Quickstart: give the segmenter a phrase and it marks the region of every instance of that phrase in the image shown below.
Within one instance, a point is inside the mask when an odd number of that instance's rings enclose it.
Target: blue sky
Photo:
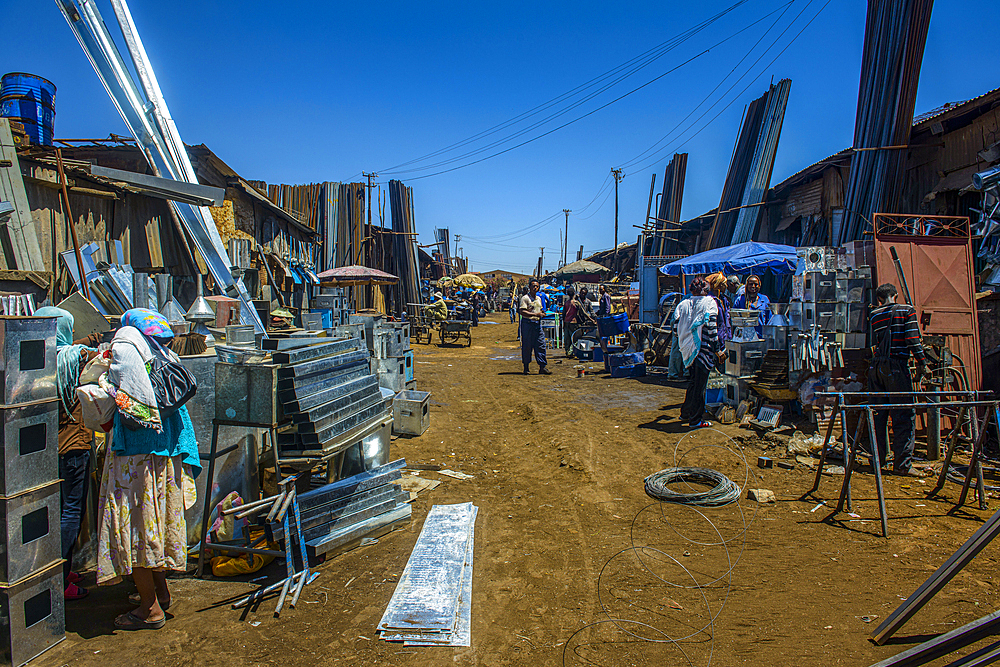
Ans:
[[[246,178],[287,184],[360,178],[361,171],[378,171],[386,183],[390,168],[435,152],[531,110],[674,38],[739,2],[527,3],[338,3],[305,1],[288,3],[131,0],[130,7],[181,135],[190,144],[205,143]],[[645,213],[652,170],[658,171],[657,189],[673,149],[689,153],[683,216],[692,217],[717,205],[745,104],[764,92],[770,79],[793,79],[772,184],[852,143],[866,8],[864,0],[753,0],[743,3],[640,70],[590,100],[533,130],[516,124],[465,147],[464,152],[524,129],[524,136],[444,166],[394,175],[413,187],[420,243],[431,243],[434,227],[449,227],[476,269],[532,270],[543,245],[547,270],[557,266],[564,208],[568,208],[571,258],[581,243],[587,252],[612,247],[614,206],[609,169],[622,166],[625,176],[619,191],[619,241],[634,241]],[[56,136],[72,138],[126,134],[125,127],[53,1],[0,0],[9,30],[0,70],[34,72],[57,84]],[[1000,86],[1000,42],[984,38],[977,25],[1000,14],[994,0],[938,0],[935,4],[917,98],[917,113]],[[570,125],[497,157],[446,173],[415,179],[498,152],[589,113]],[[692,110],[689,124],[720,98],[720,102],[686,132],[675,131]],[[97,2],[111,27],[115,19],[107,0]],[[601,110],[597,108],[643,84],[648,85]],[[725,97],[721,96],[744,71],[746,75]],[[664,150],[633,160],[655,145]],[[697,107],[723,81],[706,106]]]

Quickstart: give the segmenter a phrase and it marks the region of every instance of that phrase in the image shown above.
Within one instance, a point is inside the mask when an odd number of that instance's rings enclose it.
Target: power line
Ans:
[[[736,9],[749,0],[740,0],[733,5],[711,17],[612,69],[571,90],[508,120],[446,147],[381,171],[385,173],[403,173],[423,169],[434,168],[455,160],[459,160],[511,140],[536,127],[562,115],[641,70]],[[408,166],[438,156],[474,142],[536,115],[586,90],[604,82],[623,71],[627,72],[587,97],[548,117],[524,130],[519,131],[483,148],[435,165],[428,165],[412,170],[400,170],[401,167]]]

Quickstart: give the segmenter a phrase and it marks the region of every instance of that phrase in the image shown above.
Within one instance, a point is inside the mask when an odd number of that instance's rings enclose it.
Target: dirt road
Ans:
[[[224,601],[252,588],[247,582],[180,580],[172,582],[171,618],[162,631],[113,632],[112,617],[128,609],[125,586],[96,589],[89,599],[67,604],[68,639],[33,664],[174,665],[561,665],[729,665],[871,665],[927,635],[947,631],[996,609],[997,545],[989,547],[899,633],[902,643],[878,648],[867,642],[867,634],[974,532],[991,513],[968,507],[949,515],[959,490],[949,483],[940,499],[928,499],[918,480],[886,479],[891,536],[881,538],[872,477],[856,475],[854,513],[825,522],[829,508],[798,499],[812,482],[808,468],[760,470],[754,464],[758,455],[782,456],[777,447],[764,451],[759,440],[745,447],[746,467],[731,437],[747,433],[729,426],[688,435],[677,418],[683,390],[655,379],[612,379],[602,373],[578,379],[572,362],[553,352],[550,376],[522,375],[514,326],[484,322],[475,330],[473,347],[416,346],[417,388],[432,392],[431,428],[421,437],[395,439],[391,456],[413,463],[440,463],[475,477],[464,482],[425,471],[420,474],[443,482],[414,500],[412,525],[319,566],[321,577],[304,591],[299,607],[273,619],[271,601],[245,617]],[[478,504],[471,648],[410,648],[377,640],[375,629],[431,505],[467,502]],[[643,490],[643,477],[675,462],[717,468],[740,485],[774,490],[778,503],[759,506],[745,499],[737,506],[702,510],[652,503]],[[835,502],[842,477],[824,477],[818,496]]]

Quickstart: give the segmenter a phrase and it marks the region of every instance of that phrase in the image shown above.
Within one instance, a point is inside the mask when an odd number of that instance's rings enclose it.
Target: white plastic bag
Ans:
[[[110,432],[114,415],[117,406],[115,400],[107,391],[96,384],[87,384],[77,388],[76,392],[78,400],[80,401],[83,421],[85,428],[104,433]]]

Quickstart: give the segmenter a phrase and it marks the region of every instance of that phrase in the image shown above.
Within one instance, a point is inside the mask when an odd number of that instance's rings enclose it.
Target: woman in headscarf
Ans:
[[[724,350],[726,342],[732,338],[731,314],[731,306],[730,302],[726,296],[728,289],[727,279],[723,272],[719,272],[705,277],[708,283],[718,308],[718,346],[720,350]]]
[[[715,299],[709,295],[709,285],[705,279],[697,278],[690,285],[691,296],[678,305],[676,311],[676,321],[678,344],[684,366],[690,369],[690,378],[680,416],[682,420],[687,421],[692,428],[703,428],[711,425],[704,418],[706,388],[710,371],[715,365],[718,342],[717,325],[718,309]]]
[[[59,474],[61,481],[61,524],[62,556],[64,560],[64,595],[67,600],[76,600],[87,596],[88,591],[79,585],[80,576],[72,571],[73,551],[79,534],[83,509],[85,505],[89,486],[88,476],[93,434],[83,424],[81,406],[76,394],[81,369],[92,356],[96,355],[96,350],[73,343],[74,318],[68,311],[51,306],[38,309],[34,315],[41,317],[56,317],[57,381],[60,402],[58,436]]]
[[[99,512],[98,584],[113,584],[131,573],[139,595],[139,607],[116,618],[115,626],[123,630],[156,629],[165,624],[165,611],[171,602],[165,573],[185,570],[187,561],[187,531],[184,513],[196,500],[193,478],[200,470],[197,445],[190,417],[184,405],[167,416],[161,414],[149,375],[149,369],[156,358],[177,361],[176,355],[164,346],[174,337],[169,324],[161,314],[145,309],[132,309],[123,314],[120,328],[111,343],[109,370],[99,382],[114,398],[117,407],[101,484]]]

